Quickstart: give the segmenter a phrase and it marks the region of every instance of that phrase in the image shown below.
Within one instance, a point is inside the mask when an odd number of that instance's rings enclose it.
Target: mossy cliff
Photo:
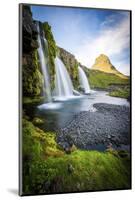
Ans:
[[[58,48],[58,54],[61,60],[62,60],[68,71],[72,80],[74,88],[77,89],[78,89],[79,85],[79,81],[78,70],[78,66],[79,64],[74,55],[73,55],[64,49],[59,47]]]
[[[44,33],[45,33],[45,37],[47,41],[48,47],[48,52],[49,62],[48,64],[49,68],[51,85],[51,89],[54,89],[54,83],[55,67],[55,60],[54,62],[57,52],[57,48],[56,43],[53,36],[51,29],[51,26],[47,23],[49,22],[44,22],[42,25]]]
[[[37,96],[41,95],[42,91],[43,82],[43,78],[38,61],[38,57],[37,50],[38,46],[37,37],[38,34],[37,29],[34,23],[32,18],[32,14],[29,6],[22,5],[23,20],[23,24],[22,31],[23,29],[22,38],[23,43],[22,56],[22,68],[23,94],[25,96],[31,96],[29,97]]]
[[[23,88],[23,95],[29,97],[43,96],[43,82],[44,81],[38,55],[38,50],[37,52],[38,46],[38,40],[37,42],[38,33],[36,25],[36,22],[33,20],[31,10],[29,6],[24,5],[22,6],[23,20],[22,18],[23,22],[22,32],[23,30],[22,39],[23,43],[22,50],[22,78],[23,84],[22,82]],[[55,41],[52,34],[50,25],[46,22],[42,23],[40,21],[40,26],[42,34],[44,33],[48,46],[48,66],[51,79],[51,87],[53,90],[54,86],[54,76],[55,72],[54,63],[54,59],[56,56],[57,49]]]

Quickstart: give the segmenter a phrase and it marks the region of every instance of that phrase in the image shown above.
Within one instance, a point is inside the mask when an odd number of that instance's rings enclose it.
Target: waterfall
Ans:
[[[79,79],[81,87],[84,89],[85,93],[90,93],[90,88],[87,77],[83,69],[79,66],[78,68],[79,72]]]
[[[65,66],[61,60],[57,57],[55,59],[55,69],[56,73],[55,80],[55,92],[57,97],[68,97],[66,98],[73,96],[73,87],[71,79]]]
[[[38,42],[39,46],[38,51],[40,63],[44,79],[44,84],[43,88],[45,89],[44,95],[45,95],[46,98],[47,96],[47,101],[50,102],[52,101],[51,93],[50,84],[50,78],[49,76],[47,62],[48,64],[48,47],[47,42],[44,36],[45,35],[41,36],[40,32],[40,28],[39,23],[37,23],[38,35]]]

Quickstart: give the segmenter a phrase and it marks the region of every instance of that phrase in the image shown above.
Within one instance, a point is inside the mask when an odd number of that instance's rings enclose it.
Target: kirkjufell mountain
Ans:
[[[125,75],[118,71],[112,64],[109,58],[107,58],[109,57],[103,54],[100,54],[95,60],[95,62],[91,69],[96,70],[102,71],[107,73],[111,73],[117,75],[122,78],[124,79],[128,79],[128,76]]]

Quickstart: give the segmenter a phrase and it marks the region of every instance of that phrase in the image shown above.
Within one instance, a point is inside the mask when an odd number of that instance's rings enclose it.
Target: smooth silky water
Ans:
[[[55,92],[54,90],[55,95],[54,99],[57,100],[66,100],[70,98],[74,97],[73,92],[73,85],[71,79],[67,70],[65,66],[61,60],[59,59],[61,58],[56,57],[55,60],[55,69],[56,73],[55,78]]]
[[[91,91],[89,83],[86,75],[83,69],[79,66],[78,68],[79,74],[79,80],[81,88],[83,88],[85,93],[85,94],[89,94]]]
[[[38,51],[39,58],[41,69],[43,74],[44,80],[43,88],[45,89],[45,93],[43,89],[43,92],[44,96],[46,97],[48,102],[51,102],[52,100],[51,94],[50,83],[50,79],[48,69],[48,46],[47,41],[44,36],[44,34],[41,38],[40,29],[39,23],[37,23],[38,35],[38,42],[39,46]]]

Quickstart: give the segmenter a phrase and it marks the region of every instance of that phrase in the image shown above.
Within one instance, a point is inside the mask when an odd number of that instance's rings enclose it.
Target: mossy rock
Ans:
[[[49,68],[50,77],[51,81],[50,79],[51,85],[51,89],[54,89],[54,85],[55,73],[55,58],[57,54],[57,48],[56,43],[53,36],[52,32],[51,27],[48,23],[49,22],[44,22],[42,25],[45,35],[45,37],[47,41],[48,45],[48,49],[49,63],[48,62]]]
[[[43,125],[44,124],[44,120],[40,118],[36,117],[35,116],[32,122],[34,125]]]
[[[40,67],[38,61],[37,54],[37,50],[33,50],[35,51],[28,55],[24,55],[23,60],[22,73],[23,89],[23,95],[26,96],[40,96],[42,94],[43,82],[43,76],[40,71]]]
[[[37,159],[37,158],[42,156],[45,157],[50,156],[54,156],[54,157],[59,155],[63,155],[63,151],[59,148],[59,146],[56,142],[56,138],[55,133],[51,132],[45,132],[33,125],[32,123],[25,119],[23,119],[23,156],[26,157],[26,155],[32,158],[33,159]],[[38,121],[39,123],[39,118]]]

